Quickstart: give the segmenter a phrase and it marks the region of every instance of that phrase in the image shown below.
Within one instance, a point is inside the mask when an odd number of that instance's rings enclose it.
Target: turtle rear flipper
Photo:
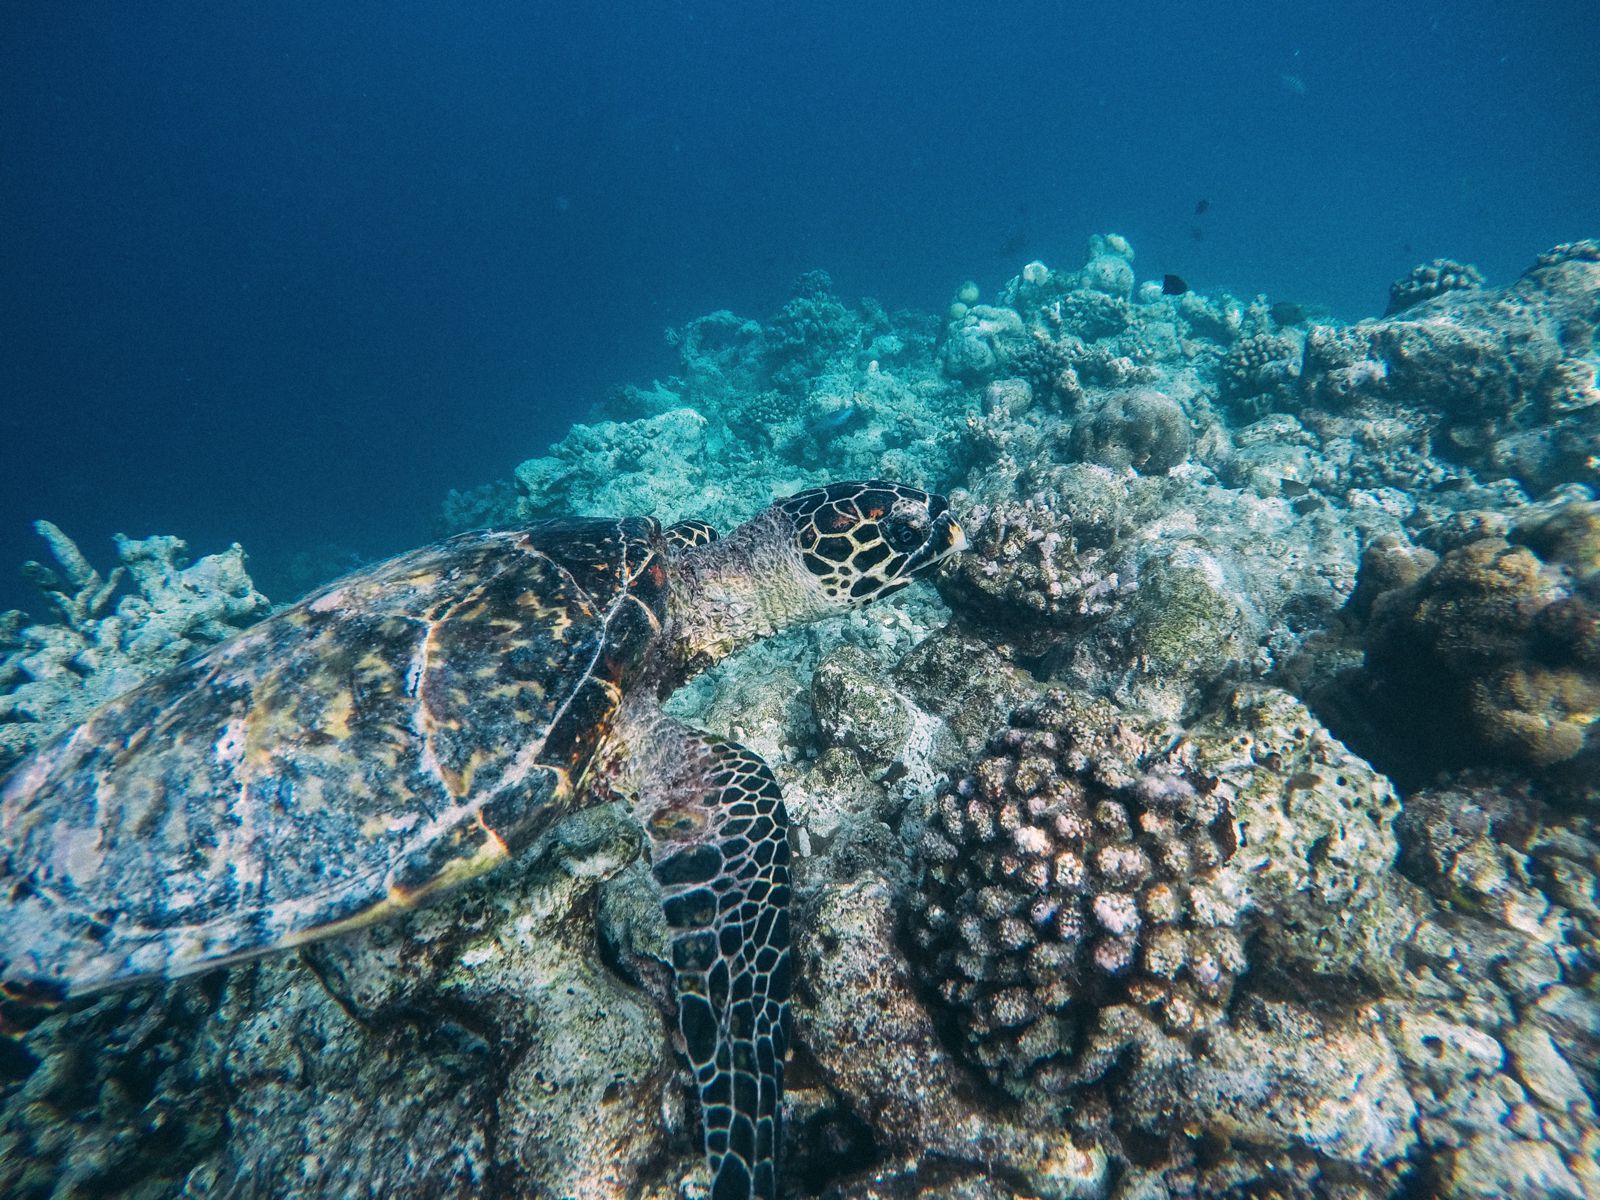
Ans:
[[[790,1034],[789,824],[780,789],[766,762],[746,747],[679,727],[684,752],[670,778],[642,788],[644,826],[652,841],[655,878],[662,888],[678,1001],[679,1023],[701,1101],[706,1153],[713,1177],[712,1200],[775,1198],[783,1069]]]

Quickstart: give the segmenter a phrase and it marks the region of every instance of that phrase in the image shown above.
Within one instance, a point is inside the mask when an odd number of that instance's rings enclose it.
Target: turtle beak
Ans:
[[[926,546],[932,562],[940,562],[966,549],[969,544],[964,532],[956,520],[947,500],[942,496],[929,496],[930,512],[933,518],[933,526]]]
[[[967,548],[968,542],[965,534],[948,509],[937,512],[928,535],[922,546],[912,557],[908,574],[918,574],[936,567],[947,559]]]
[[[942,529],[937,531],[938,536],[942,536],[944,540],[944,547],[937,555],[941,560],[964,551],[968,548],[969,542],[963,530],[953,517],[946,513],[939,520],[944,523]]]

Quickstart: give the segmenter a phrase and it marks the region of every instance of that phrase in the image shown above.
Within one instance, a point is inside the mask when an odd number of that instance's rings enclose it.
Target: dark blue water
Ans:
[[[1075,267],[1090,232],[1128,234],[1142,273],[1327,305],[1349,318],[1381,312],[1389,280],[1436,254],[1472,261],[1503,282],[1552,242],[1600,233],[1600,87],[1592,3],[1385,2],[1182,5],[811,3],[314,3],[274,5],[11,3],[0,16],[0,609],[29,599],[13,565],[38,552],[28,521],[48,515],[106,564],[111,531],[182,533],[202,552],[243,540],[269,592],[295,551],[330,545],[369,555],[424,539],[443,491],[495,478],[542,449],[611,384],[670,370],[662,328],[718,306],[764,317],[801,270],[826,267],[844,295],[872,294],[890,305],[940,309],[964,277],[993,288],[1031,257]]]

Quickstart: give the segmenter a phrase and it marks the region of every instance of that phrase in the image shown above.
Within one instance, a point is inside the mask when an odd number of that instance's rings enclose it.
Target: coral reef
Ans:
[[[170,535],[137,540],[118,535],[115,539],[120,565],[103,578],[69,537],[47,520],[35,523],[57,566],[29,562],[23,569],[52,610],[54,621],[30,623],[21,611],[0,614],[0,772],[54,732],[83,719],[98,705],[152,675],[225,638],[266,613],[270,604],[252,585],[239,544],[189,564],[187,543]]]
[[[1383,316],[1392,316],[1419,303],[1450,291],[1483,288],[1484,280],[1482,274],[1472,265],[1441,258],[1416,267],[1403,278],[1391,284],[1389,290],[1389,302]]]
[[[845,618],[753,648],[674,696],[674,712],[760,749],[782,780],[795,827],[796,1027],[786,1111],[786,1187],[794,1195],[1176,1200],[1179,1196],[1600,1198],[1600,831],[1595,828],[1600,244],[1557,246],[1506,287],[1441,259],[1397,282],[1385,317],[1344,325],[1301,305],[1141,282],[1126,238],[1101,235],[1077,268],[1030,262],[998,289],[963,283],[937,318],[843,300],[815,273],[766,321],[713,312],[668,334],[679,356],[671,377],[618,388],[564,439],[504,481],[450,497],[449,528],[573,512],[633,511],[731,525],[779,492],[836,476],[885,474],[948,491],[972,546],[935,584],[911,588],[882,620]],[[691,1094],[670,1050],[664,928],[636,840],[608,809],[574,815],[512,871],[404,920],[299,954],[37,1016],[0,1048],[0,1190],[9,1195],[182,1194],[676,1196],[700,1188]],[[241,622],[259,605],[238,567],[147,570],[172,548],[156,541],[113,583],[59,545],[50,626],[0,619],[0,705],[37,696],[38,721],[0,723],[0,738],[72,720],[108,689]]]
[[[1449,461],[1492,475],[1510,476],[1535,495],[1566,482],[1600,483],[1593,447],[1600,428],[1600,392],[1594,385],[1600,310],[1600,266],[1592,243],[1578,243],[1547,254],[1506,289],[1453,287],[1411,304],[1389,317],[1345,327],[1319,324],[1307,333],[1302,385],[1310,402],[1337,410],[1400,403],[1416,406],[1427,414],[1428,433],[1436,452]]]
[[[957,475],[968,454],[965,432],[969,401],[961,388],[939,376],[932,358],[932,322],[907,313],[891,319],[870,299],[853,310],[833,294],[826,274],[814,271],[797,282],[795,294],[766,325],[720,312],[691,322],[668,336],[680,355],[681,374],[642,388],[622,387],[541,457],[524,461],[515,470],[515,493],[488,486],[469,496],[453,495],[442,517],[445,529],[519,522],[562,514],[649,513],[669,522],[692,516],[730,527],[762,508],[774,496],[842,477],[890,476],[907,483],[933,486]]]
[[[1439,767],[1497,761],[1546,768],[1600,752],[1592,742],[1600,704],[1600,503],[1577,500],[1526,510],[1514,521],[1492,513],[1458,521],[1434,534],[1444,554],[1393,540],[1374,544],[1364,555],[1357,597],[1366,617],[1363,636],[1367,671],[1403,755]],[[1450,533],[1466,540],[1450,548]]]
[[[1298,399],[1303,338],[1283,333],[1260,332],[1241,338],[1228,349],[1220,364],[1219,398],[1232,413],[1252,421],[1271,411],[1291,405]]]
[[[1158,765],[1141,773],[1102,752],[1119,734],[1116,712],[1108,704],[1075,706],[1067,693],[1054,692],[1017,713],[968,775],[938,796],[920,847],[924,867],[911,934],[923,980],[956,1015],[973,1057],[996,1083],[1020,1093],[1055,1095],[1100,1079],[1128,1038],[1127,1025],[1148,1020],[1167,1036],[1190,1036],[1220,1020],[1245,957],[1238,922],[1242,882],[1225,865],[1235,849],[1229,815],[1207,779],[1197,782]],[[1116,1045],[1104,1048],[1096,1035],[1115,1026]]]

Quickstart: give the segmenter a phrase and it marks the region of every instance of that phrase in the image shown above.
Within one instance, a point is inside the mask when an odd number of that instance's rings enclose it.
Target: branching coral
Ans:
[[[116,536],[120,565],[103,578],[69,537],[48,521],[35,525],[50,547],[56,568],[30,562],[24,569],[60,619],[55,623],[27,624],[21,612],[0,616],[0,770],[53,733],[81,719],[103,702],[265,615],[269,601],[255,590],[244,568],[244,553],[239,545],[189,564],[185,542],[169,535],[140,540]]]
[[[1219,398],[1234,411],[1248,419],[1254,419],[1277,407],[1283,406],[1297,397],[1301,370],[1302,339],[1294,334],[1261,332],[1240,338],[1225,354],[1220,365]]]

